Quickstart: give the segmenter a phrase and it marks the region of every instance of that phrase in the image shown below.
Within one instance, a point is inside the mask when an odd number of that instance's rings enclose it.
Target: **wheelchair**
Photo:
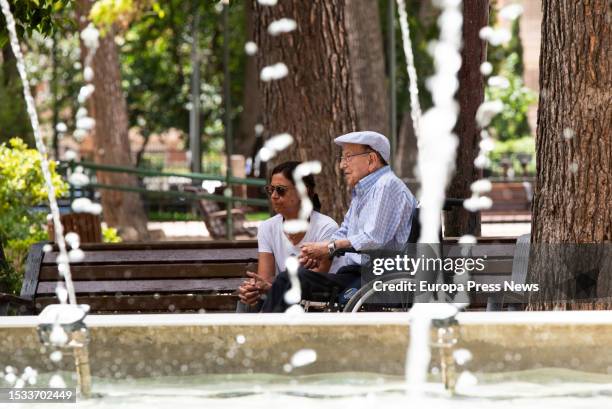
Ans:
[[[454,302],[456,294],[448,294],[437,292],[402,291],[394,295],[391,300],[381,296],[375,286],[392,285],[407,287],[412,283],[416,286],[417,282],[425,281],[429,283],[436,282],[449,283],[454,279],[440,270],[426,276],[421,273],[412,274],[404,272],[385,273],[375,278],[363,281],[361,276],[356,278],[354,282],[345,289],[333,287],[329,292],[314,293],[308,300],[302,301],[302,305],[306,311],[344,312],[393,311],[409,311],[414,302]],[[426,249],[419,246],[417,242],[421,232],[421,227],[419,218],[420,208],[414,210],[411,228],[405,247],[399,254],[405,254],[417,258],[419,254],[432,253],[440,258],[443,252],[442,230],[439,231],[439,243],[425,245]],[[350,253],[368,256],[381,253],[377,251],[358,251],[353,248],[337,249],[331,257],[338,257]],[[450,210],[455,207],[462,206],[464,199],[448,198],[445,202],[443,210]]]

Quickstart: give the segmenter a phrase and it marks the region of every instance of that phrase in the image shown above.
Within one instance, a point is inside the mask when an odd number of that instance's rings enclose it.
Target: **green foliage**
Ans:
[[[30,148],[19,138],[12,138],[8,144],[0,144],[0,237],[5,254],[11,265],[9,271],[3,272],[0,278],[0,286],[5,286],[10,291],[15,292],[19,290],[24,265],[29,247],[36,242],[47,239],[47,235],[44,227],[46,220],[46,213],[32,211],[32,207],[47,202],[47,193],[41,168],[41,160],[39,152]],[[60,196],[67,191],[68,186],[55,171],[56,162],[50,162],[50,169],[56,196]]]
[[[199,215],[190,213],[180,212],[156,211],[152,211],[148,213],[148,220],[151,221],[201,221],[202,219]]]
[[[16,19],[17,29],[21,44],[28,48],[25,57],[33,93],[36,91],[36,84],[42,80],[51,81],[51,62],[48,55],[50,46],[48,37],[61,38],[63,42],[68,33],[76,30],[76,21],[71,13],[73,0],[8,0]],[[0,143],[5,142],[15,136],[20,136],[30,146],[34,145],[33,135],[30,122],[26,112],[25,103],[22,97],[23,93],[22,85],[17,71],[15,58],[8,42],[8,33],[3,15],[0,12],[0,46],[3,56],[2,69],[0,73],[0,129]],[[60,62],[68,54],[63,50],[57,54],[60,60],[57,65],[62,67],[58,70],[57,83],[59,92],[60,106],[63,98],[62,94],[69,94],[74,102],[79,89],[74,90],[75,86],[69,87],[69,84],[74,84],[75,73],[72,65],[74,61],[64,64]],[[50,98],[45,98],[45,103],[39,107],[39,112],[49,107]],[[77,41],[73,47],[78,51]]]
[[[102,231],[103,241],[105,243],[118,243],[122,241],[122,240],[118,233],[116,228],[110,227],[102,227]]]
[[[70,25],[75,26],[75,22],[62,18],[62,11],[70,6],[73,0],[9,0],[12,12],[16,21],[16,29],[19,37],[31,37],[34,30],[45,35],[51,35],[58,27]],[[4,46],[8,40],[8,32],[6,26],[6,22],[2,13],[0,13],[0,48]]]
[[[519,155],[529,155],[529,163],[527,167],[527,171],[530,175],[535,173],[535,138],[531,136],[527,136],[516,139],[512,139],[504,141],[497,141],[493,150],[490,155],[493,164],[492,171],[497,174],[502,174],[501,168],[502,169],[501,163],[503,159],[508,159],[511,161],[515,174],[522,174],[523,170],[519,160]]]
[[[523,48],[520,33],[520,17],[512,22],[511,31],[512,36],[510,41],[504,45],[493,46],[490,44],[487,45],[487,59],[493,66],[493,72],[500,72],[503,68],[509,56],[515,54],[519,57],[514,67],[515,74],[522,76],[524,71],[523,56]],[[499,10],[498,0],[491,0],[489,20],[491,25],[495,25],[498,19],[498,8]]]
[[[8,140],[17,135],[21,135],[29,146],[33,146],[34,142],[32,129],[26,109],[22,85],[17,72],[14,57],[3,61],[3,66],[0,70],[0,143]],[[11,58],[13,53],[10,53]]]
[[[532,135],[528,120],[528,112],[529,108],[537,99],[535,93],[525,86],[520,75],[516,73],[516,69],[519,59],[516,54],[510,54],[507,59],[499,74],[508,79],[510,86],[504,89],[497,87],[486,87],[485,92],[487,100],[501,100],[504,104],[504,110],[493,119],[489,131],[493,136],[502,141],[527,137]]]
[[[419,102],[423,110],[430,108],[432,104],[431,96],[425,84],[427,78],[434,74],[433,59],[427,50],[429,42],[438,37],[439,31],[436,20],[439,13],[435,7],[429,1],[410,1],[406,3],[410,35],[412,43],[419,94]],[[395,23],[396,63],[397,122],[399,128],[404,113],[410,110],[409,80],[406,68],[406,61],[402,46],[402,35],[398,14],[396,10]],[[389,24],[387,16],[388,0],[379,0],[379,10],[383,35],[385,55],[385,60],[388,61],[388,36]]]
[[[201,107],[201,124],[204,136],[202,150],[215,149],[215,141],[223,139],[223,101],[222,97],[223,75],[222,65],[223,41],[221,22],[217,2],[208,0],[195,3],[178,0],[158,2],[157,11],[142,14],[119,39],[122,76],[122,85],[127,97],[130,125],[140,127],[143,135],[163,132],[171,128],[176,128],[187,134],[189,130],[190,80],[193,68],[191,56],[191,29],[194,13],[193,5],[197,4],[200,13],[199,38],[198,47],[201,63],[200,71],[201,75],[200,101]],[[244,3],[232,1],[229,12],[230,44],[231,99],[233,103],[232,117],[237,121],[241,108],[237,103],[241,100],[244,83],[245,54],[243,50],[245,40],[244,25]]]

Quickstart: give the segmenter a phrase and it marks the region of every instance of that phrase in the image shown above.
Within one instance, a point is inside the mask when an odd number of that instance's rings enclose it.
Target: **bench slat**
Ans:
[[[160,264],[167,263],[187,262],[220,261],[243,261],[246,259],[253,260],[257,259],[258,253],[256,248],[249,248],[245,249],[188,249],[166,250],[158,250],[152,251],[148,250],[110,251],[85,251],[85,259],[81,264],[96,263],[113,264],[144,263],[151,262]],[[58,254],[54,252],[45,254],[43,261],[44,264],[55,264]]]
[[[122,313],[136,312],[157,313],[164,313],[183,311],[197,311],[201,309],[208,311],[234,311],[239,297],[232,295],[199,295],[183,294],[181,295],[161,295],[157,297],[150,295],[108,296],[83,296],[78,298],[79,304],[88,304],[91,308],[91,314],[98,313],[111,313],[115,312]],[[57,298],[53,297],[39,297],[36,301],[36,308],[40,311],[47,305],[57,303]]]
[[[135,280],[127,281],[123,280],[87,281],[74,281],[74,287],[77,294],[81,293],[114,293],[119,292],[123,294],[150,292],[177,292],[220,291],[235,291],[244,280],[240,278],[229,278],[227,279],[194,279],[172,280]],[[54,294],[57,283],[54,281],[40,282],[37,291],[38,296],[45,294]]]
[[[104,265],[71,265],[72,280],[108,280],[117,279],[122,280],[168,278],[199,278],[246,277],[245,273],[248,267],[253,267],[253,271],[257,271],[256,263],[235,262],[237,263],[185,264],[146,264],[136,265],[126,264]],[[46,265],[41,268],[40,281],[58,280],[58,273],[56,265]]]

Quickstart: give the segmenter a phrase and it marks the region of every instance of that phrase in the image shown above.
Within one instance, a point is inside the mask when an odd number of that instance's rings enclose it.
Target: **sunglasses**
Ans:
[[[276,186],[272,185],[266,185],[264,188],[265,192],[269,195],[267,196],[272,196],[275,191],[279,195],[277,196],[283,197],[285,194],[290,188],[285,186],[280,185]]]

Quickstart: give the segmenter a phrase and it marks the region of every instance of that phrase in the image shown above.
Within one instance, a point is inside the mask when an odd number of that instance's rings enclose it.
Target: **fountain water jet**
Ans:
[[[40,126],[34,100],[30,90],[30,85],[25,67],[24,58],[17,36],[15,20],[7,0],[0,0],[0,5],[6,21],[12,51],[16,58],[18,70],[23,87],[24,97],[26,102],[27,110],[32,126],[37,149],[41,156],[41,167],[47,190],[49,203],[54,226],[55,238],[60,253],[59,258],[62,262],[58,264],[58,271],[65,281],[67,294],[67,300],[62,297],[59,297],[60,304],[65,304],[68,300],[73,309],[80,309],[77,305],[76,297],[69,264],[70,259],[67,250],[63,226],[61,222],[60,213],[50,171],[47,151],[40,130]],[[86,348],[83,346],[87,343],[83,341],[81,345],[75,347],[74,354],[82,395],[86,397],[91,393],[91,380],[89,376],[89,362]],[[59,322],[63,311],[60,310],[54,318],[53,329],[59,330]],[[83,310],[84,316],[87,310]]]

